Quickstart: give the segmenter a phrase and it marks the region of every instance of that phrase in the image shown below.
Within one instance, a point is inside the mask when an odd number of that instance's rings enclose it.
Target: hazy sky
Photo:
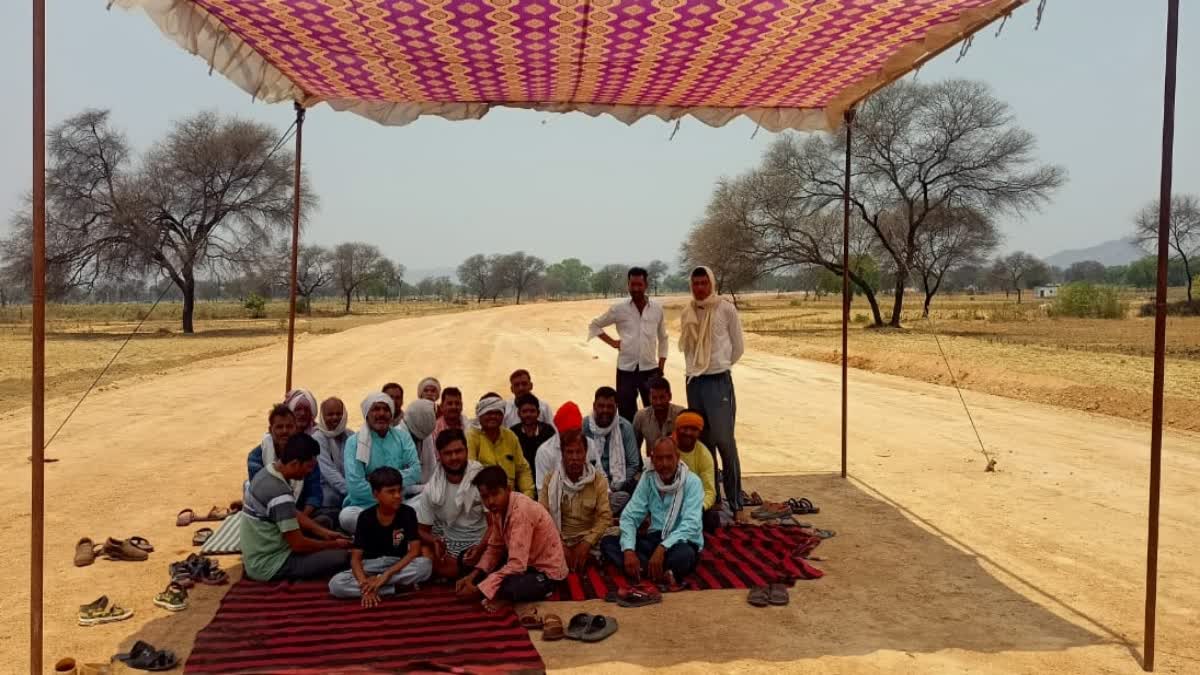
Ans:
[[[405,127],[384,127],[360,117],[321,106],[309,112],[305,131],[304,164],[324,204],[305,235],[314,242],[331,243],[351,239],[371,240],[412,270],[452,266],[471,253],[522,250],[553,260],[575,255],[591,263],[675,260],[679,243],[704,206],[715,179],[753,166],[773,135],[742,121],[716,130],[689,119],[671,141],[671,124],[646,119],[630,128],[610,118],[499,110],[480,121],[454,122],[427,118]],[[1021,124],[1036,133],[1042,159],[1068,167],[1071,181],[1044,213],[1004,223],[1007,247],[1045,255],[1126,235],[1133,211],[1158,194],[1165,0],[1051,0],[1041,30],[1033,31],[1035,1],[1019,10],[997,40],[992,29],[980,33],[965,60],[956,64],[954,49],[921,70],[919,78],[967,77],[985,80],[1013,107]],[[107,107],[138,148],[163,135],[171,120],[205,107],[267,121],[282,130],[291,122],[291,106],[252,103],[249,96],[165,39],[144,14],[105,10],[106,0],[50,0],[48,11],[48,124],[88,107]],[[29,180],[30,2],[0,1],[0,87],[7,105],[0,112],[0,212],[8,220]],[[1200,8],[1184,1],[1181,33],[1175,182],[1177,191],[1200,192]]]

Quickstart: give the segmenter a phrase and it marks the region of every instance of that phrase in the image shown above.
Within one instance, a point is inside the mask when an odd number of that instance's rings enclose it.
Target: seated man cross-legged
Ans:
[[[619,515],[625,503],[637,484],[641,461],[632,424],[617,414],[616,391],[610,387],[604,386],[596,390],[593,405],[593,413],[582,422],[584,435],[594,447],[609,483],[611,507],[614,514]]]
[[[483,595],[485,610],[495,611],[506,603],[537,601],[544,600],[553,590],[557,582],[567,578],[568,571],[559,534],[549,513],[539,504],[523,494],[512,491],[503,469],[489,465],[478,472],[473,481],[489,514],[489,526],[485,550],[473,573],[459,580],[456,586],[457,594],[464,599]]]
[[[486,394],[477,404],[475,413],[480,428],[470,430],[467,434],[468,457],[484,466],[499,466],[505,473],[509,480],[510,487],[532,498],[534,494],[534,480],[532,468],[526,460],[519,440],[512,430],[503,426],[505,402],[494,394]]]
[[[424,544],[424,554],[433,561],[434,572],[437,577],[456,580],[475,567],[482,553],[481,541],[487,530],[487,521],[477,488],[471,482],[483,466],[468,459],[465,437],[461,429],[447,429],[438,434],[436,440],[438,464],[424,490],[412,503],[419,525],[420,536]]]
[[[398,470],[406,484],[415,485],[420,484],[422,468],[413,438],[406,429],[393,426],[394,402],[388,394],[376,393],[368,396],[360,405],[365,424],[347,440],[344,450],[344,464],[347,493],[339,518],[339,524],[344,531],[354,533],[360,512],[376,503],[366,477],[377,468],[389,466]]]
[[[349,570],[337,574],[329,582],[329,590],[333,596],[341,598],[361,598],[363,607],[371,608],[377,605],[383,596],[395,593],[397,585],[410,586],[426,581],[432,573],[432,562],[427,558],[421,557],[421,546],[416,515],[411,507],[403,503],[403,478],[398,470],[385,466],[375,469],[367,477],[377,504],[361,512],[355,532]]]
[[[260,581],[318,579],[326,579],[347,567],[350,558],[346,550],[352,544],[349,540],[316,524],[297,508],[298,487],[316,464],[319,448],[316,441],[305,433],[290,438],[274,460],[255,475],[246,487],[240,534],[245,573],[249,578]]]
[[[268,418],[269,427],[260,444],[251,451],[247,458],[248,481],[252,481],[265,467],[273,464],[278,457],[279,450],[285,447],[289,439],[298,434],[296,415],[286,404],[277,404],[270,410]],[[322,485],[322,475],[318,465],[301,479],[292,481],[296,499],[296,508],[306,516],[316,518],[321,510],[324,497]],[[333,526],[332,520],[321,519],[325,526]]]
[[[620,518],[620,536],[606,536],[601,542],[601,549],[606,559],[622,570],[631,582],[639,581],[644,574],[652,580],[673,585],[679,583],[695,569],[703,545],[702,518],[704,491],[700,481],[681,460],[674,440],[666,436],[658,441],[651,452],[652,470],[644,473]],[[650,520],[648,531],[643,534],[638,530],[648,515]]]
[[[561,536],[568,566],[575,571],[582,571],[592,558],[592,551],[612,523],[607,480],[603,472],[588,460],[587,441],[577,432],[564,435],[561,442],[561,460],[538,491],[540,501],[550,513]]]
[[[672,436],[679,450],[681,461],[687,465],[690,471],[700,479],[704,489],[704,502],[703,507],[706,512],[715,505],[716,499],[715,467],[713,453],[699,440],[704,428],[704,421],[702,416],[694,410],[686,409],[677,416],[674,432]]]

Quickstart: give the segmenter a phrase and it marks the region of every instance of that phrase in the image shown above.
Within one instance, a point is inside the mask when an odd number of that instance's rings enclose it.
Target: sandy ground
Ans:
[[[817,550],[826,578],[796,585],[789,608],[752,609],[738,591],[677,594],[656,607],[631,611],[605,606],[619,618],[622,631],[601,645],[536,642],[551,669],[598,671],[668,668],[685,672],[859,672],[1136,673],[1141,639],[1148,430],[1130,422],[971,392],[966,393],[988,448],[999,458],[999,472],[988,474],[954,389],[854,370],[851,381],[850,481],[838,479],[838,368],[752,350],[734,370],[740,406],[739,437],[748,486],[770,497],[808,496],[823,508],[811,521],[839,532]],[[282,394],[283,349],[274,346],[177,369],[93,394],[51,448],[59,463],[47,465],[46,659],[104,660],[139,637],[186,655],[194,635],[215,613],[221,589],[199,588],[188,611],[170,616],[150,602],[166,581],[166,564],[189,553],[191,530],[173,526],[177,509],[223,504],[238,495],[246,454],[264,430],[264,411]],[[594,388],[611,380],[615,354],[601,343],[584,343],[586,321],[605,304],[594,302],[500,308],[479,313],[397,320],[330,335],[304,336],[298,347],[296,381],[323,396],[337,393],[352,404],[387,379],[411,383],[430,373],[476,397],[486,389],[505,390],[507,371],[522,365],[534,372],[535,391],[557,404],[568,398],[587,403]],[[1192,553],[1200,542],[1200,436],[1170,431],[1165,440],[1158,672],[1200,672],[1200,575]],[[0,443],[2,521],[0,535],[15,547],[0,558],[0,671],[27,670],[29,497],[28,410],[1,417],[9,432]],[[148,536],[159,548],[146,563],[99,562],[83,569],[70,565],[77,538],[136,535]],[[88,629],[75,626],[75,607],[103,593],[136,609],[136,617],[126,622]],[[67,411],[67,400],[50,405],[50,427]],[[554,604],[564,616],[596,604]],[[670,359],[668,376],[680,384],[679,358]]]

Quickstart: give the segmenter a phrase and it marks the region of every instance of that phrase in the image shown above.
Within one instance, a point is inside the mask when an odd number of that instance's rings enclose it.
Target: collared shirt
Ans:
[[[612,448],[613,432],[603,437],[592,425],[590,417],[585,419],[583,426],[583,433],[590,446],[594,446],[594,454],[599,456],[599,465],[611,482],[610,458],[612,452],[622,452],[625,460],[625,478],[622,484],[611,484],[610,489],[615,492],[629,492],[633,490],[642,465],[640,455],[631,423],[618,415],[614,421],[620,425],[623,448]],[[593,455],[593,448],[589,447],[589,456]]]
[[[707,510],[715,504],[716,497],[715,482],[715,465],[712,453],[703,443],[697,441],[691,452],[680,451],[681,461],[687,465],[691,473],[699,477],[703,486],[704,500],[703,509]]]
[[[716,307],[712,323],[712,333],[710,343],[711,354],[708,368],[701,373],[695,363],[695,354],[685,354],[687,378],[726,372],[741,358],[745,350],[741,323],[737,310],[732,303],[722,300]],[[705,309],[698,309],[698,315],[702,322]]]
[[[513,400],[508,400],[506,404],[505,416],[502,425],[508,429],[522,422],[517,409]],[[544,400],[539,399],[540,409],[538,421],[548,424],[553,424],[553,419],[554,413],[549,404]]]
[[[589,327],[589,339],[599,336],[605,327],[615,324],[620,341],[617,369],[628,372],[658,369],[658,360],[667,358],[668,351],[668,337],[663,309],[660,303],[648,298],[645,307],[640,312],[632,299],[614,304],[603,314],[593,320]]]
[[[422,467],[416,446],[407,430],[391,427],[385,437],[380,437],[376,431],[369,430],[372,436],[369,463],[365,464],[357,459],[358,436],[356,432],[347,439],[344,449],[344,464],[347,493],[343,506],[356,506],[365,508],[375,505],[376,501],[366,477],[377,468],[388,466],[396,469],[402,474],[404,486],[420,485]]]
[[[659,493],[652,471],[644,474],[623,510],[620,519],[620,542],[623,550],[634,550],[638,531],[645,518],[649,516],[649,532],[662,532],[675,495]],[[673,528],[663,539],[661,545],[667,550],[680,541],[694,543],[699,549],[703,549],[703,530],[702,523],[704,494],[700,479],[689,472],[682,488],[684,502]]]
[[[524,456],[518,437],[509,429],[501,428],[499,437],[494,444],[481,430],[471,430],[467,435],[467,447],[469,460],[477,461],[484,466],[498,465],[505,470],[511,488],[532,498],[534,494],[534,482],[531,468]]]
[[[568,573],[563,546],[557,529],[551,516],[541,504],[522,494],[510,493],[508,508],[503,517],[502,527],[489,528],[487,538],[487,545],[476,568],[487,572],[507,558],[504,565],[489,574],[477,587],[489,599],[494,597],[505,577],[522,574],[532,567],[554,580],[566,579]]]
[[[329,437],[319,431],[313,436],[317,440],[320,447],[318,461],[322,490],[324,494],[322,506],[341,508],[347,491],[346,481],[344,475],[344,448],[350,434],[344,431],[336,437]]]
[[[560,506],[562,521],[561,537],[565,545],[573,546],[582,541],[587,541],[590,546],[594,546],[612,524],[612,518],[608,482],[602,471],[596,471],[594,480],[573,494],[563,489]],[[558,480],[558,471],[562,471],[561,466],[548,476],[547,482],[538,488],[539,502],[549,510],[549,482]]]
[[[672,434],[674,430],[675,419],[685,408],[675,404],[669,404],[668,414],[665,423],[660,424],[653,408],[649,407],[643,408],[636,413],[632,423],[638,448],[642,448],[644,443],[647,455],[658,440]]]
[[[537,451],[546,441],[555,436],[557,432],[552,425],[542,422],[538,422],[538,430],[536,435],[530,436],[526,434],[522,424],[515,425],[510,429],[517,436],[528,464],[532,467],[536,464]]]

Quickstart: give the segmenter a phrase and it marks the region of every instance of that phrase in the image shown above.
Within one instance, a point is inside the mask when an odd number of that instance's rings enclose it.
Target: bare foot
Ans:
[[[739,524],[750,524],[752,521],[751,516],[749,512],[743,509],[735,513],[735,521]]]

